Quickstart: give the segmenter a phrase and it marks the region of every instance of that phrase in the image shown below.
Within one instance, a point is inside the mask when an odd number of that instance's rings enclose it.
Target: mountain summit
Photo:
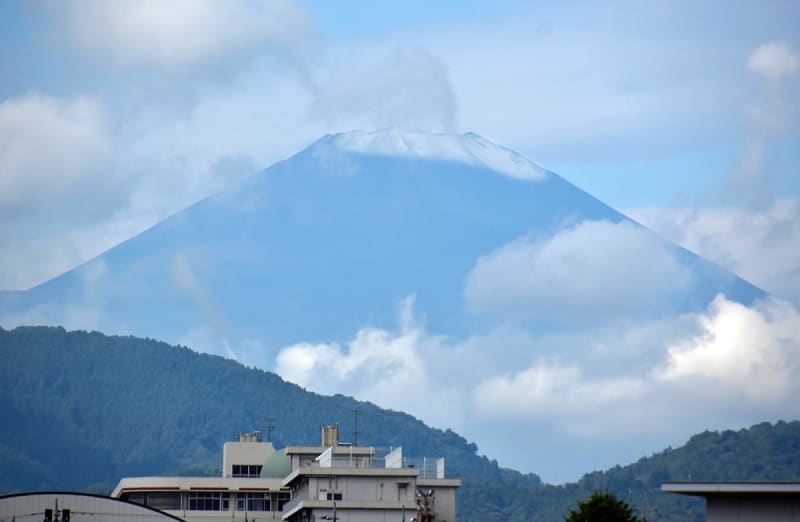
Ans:
[[[497,145],[474,133],[466,133],[461,135],[402,130],[390,128],[372,132],[367,132],[358,130],[325,137],[316,144],[317,147],[331,146],[340,150],[363,154],[420,159],[448,161],[486,168],[513,178],[528,180],[543,180],[547,175],[546,171],[515,152]]]

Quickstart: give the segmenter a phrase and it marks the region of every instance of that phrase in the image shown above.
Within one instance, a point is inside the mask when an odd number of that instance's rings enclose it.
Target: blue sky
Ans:
[[[326,133],[394,127],[456,133],[472,131],[520,153],[674,241],[718,263],[786,301],[783,305],[743,311],[725,302],[711,303],[705,322],[712,330],[734,316],[775,341],[776,353],[797,353],[799,345],[791,319],[800,300],[800,55],[800,4],[793,1],[518,2],[426,2],[190,0],[41,1],[0,3],[0,259],[0,289],[27,289],[78,265],[196,201],[293,154]],[[541,360],[524,372],[485,381],[486,397],[515,391],[531,382],[556,376],[574,385],[572,399],[586,396],[590,385],[605,385],[578,365]],[[581,406],[564,398],[545,409],[557,425],[577,426],[571,437],[598,432]],[[402,345],[408,331],[434,346],[440,333],[410,329],[388,336]],[[685,374],[691,362],[678,358],[658,378]],[[665,325],[638,325],[629,335],[644,339]],[[647,385],[644,380],[611,381],[616,390]],[[527,334],[516,332],[513,341],[524,345]],[[545,387],[541,393],[559,395],[560,387]],[[368,386],[343,391],[370,394]],[[776,406],[767,416],[778,417],[783,410]]]

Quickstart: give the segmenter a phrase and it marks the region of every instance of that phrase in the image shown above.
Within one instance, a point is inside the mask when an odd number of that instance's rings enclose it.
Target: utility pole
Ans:
[[[359,410],[360,409],[356,408],[353,410],[354,414],[354,441],[353,445],[358,447],[358,433],[359,435],[358,426],[358,422]]]
[[[268,418],[267,421],[267,442],[271,442],[271,434],[274,429],[275,429],[275,425],[272,423],[276,422],[274,418]]]

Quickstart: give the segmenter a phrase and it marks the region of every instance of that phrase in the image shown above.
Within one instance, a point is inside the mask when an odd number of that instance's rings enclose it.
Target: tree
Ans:
[[[644,522],[644,520],[639,518],[635,515],[632,507],[609,492],[602,492],[596,491],[587,499],[579,502],[577,507],[571,509],[565,518],[565,522]]]

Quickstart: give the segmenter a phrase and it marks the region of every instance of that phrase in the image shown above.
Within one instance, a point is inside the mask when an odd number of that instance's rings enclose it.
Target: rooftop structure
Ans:
[[[221,477],[142,477],[122,479],[113,492],[113,497],[149,506],[192,522],[277,520],[300,521],[334,520],[353,522],[379,520],[389,522],[454,522],[456,518],[456,492],[461,480],[445,478],[444,459],[413,461],[403,458],[402,447],[386,450],[340,443],[337,426],[322,426],[321,446],[289,446],[277,451],[270,442],[262,442],[258,433],[242,434],[238,442],[227,442],[223,448],[223,471]]]
[[[668,482],[661,485],[662,491],[702,497],[706,498],[706,522],[725,522],[729,521],[746,522],[800,522],[800,482]]]
[[[93,494],[69,492],[35,492],[0,496],[0,522],[24,521],[65,522],[93,520],[95,521],[112,520],[116,522],[172,522],[180,519],[156,509],[121,500]]]

